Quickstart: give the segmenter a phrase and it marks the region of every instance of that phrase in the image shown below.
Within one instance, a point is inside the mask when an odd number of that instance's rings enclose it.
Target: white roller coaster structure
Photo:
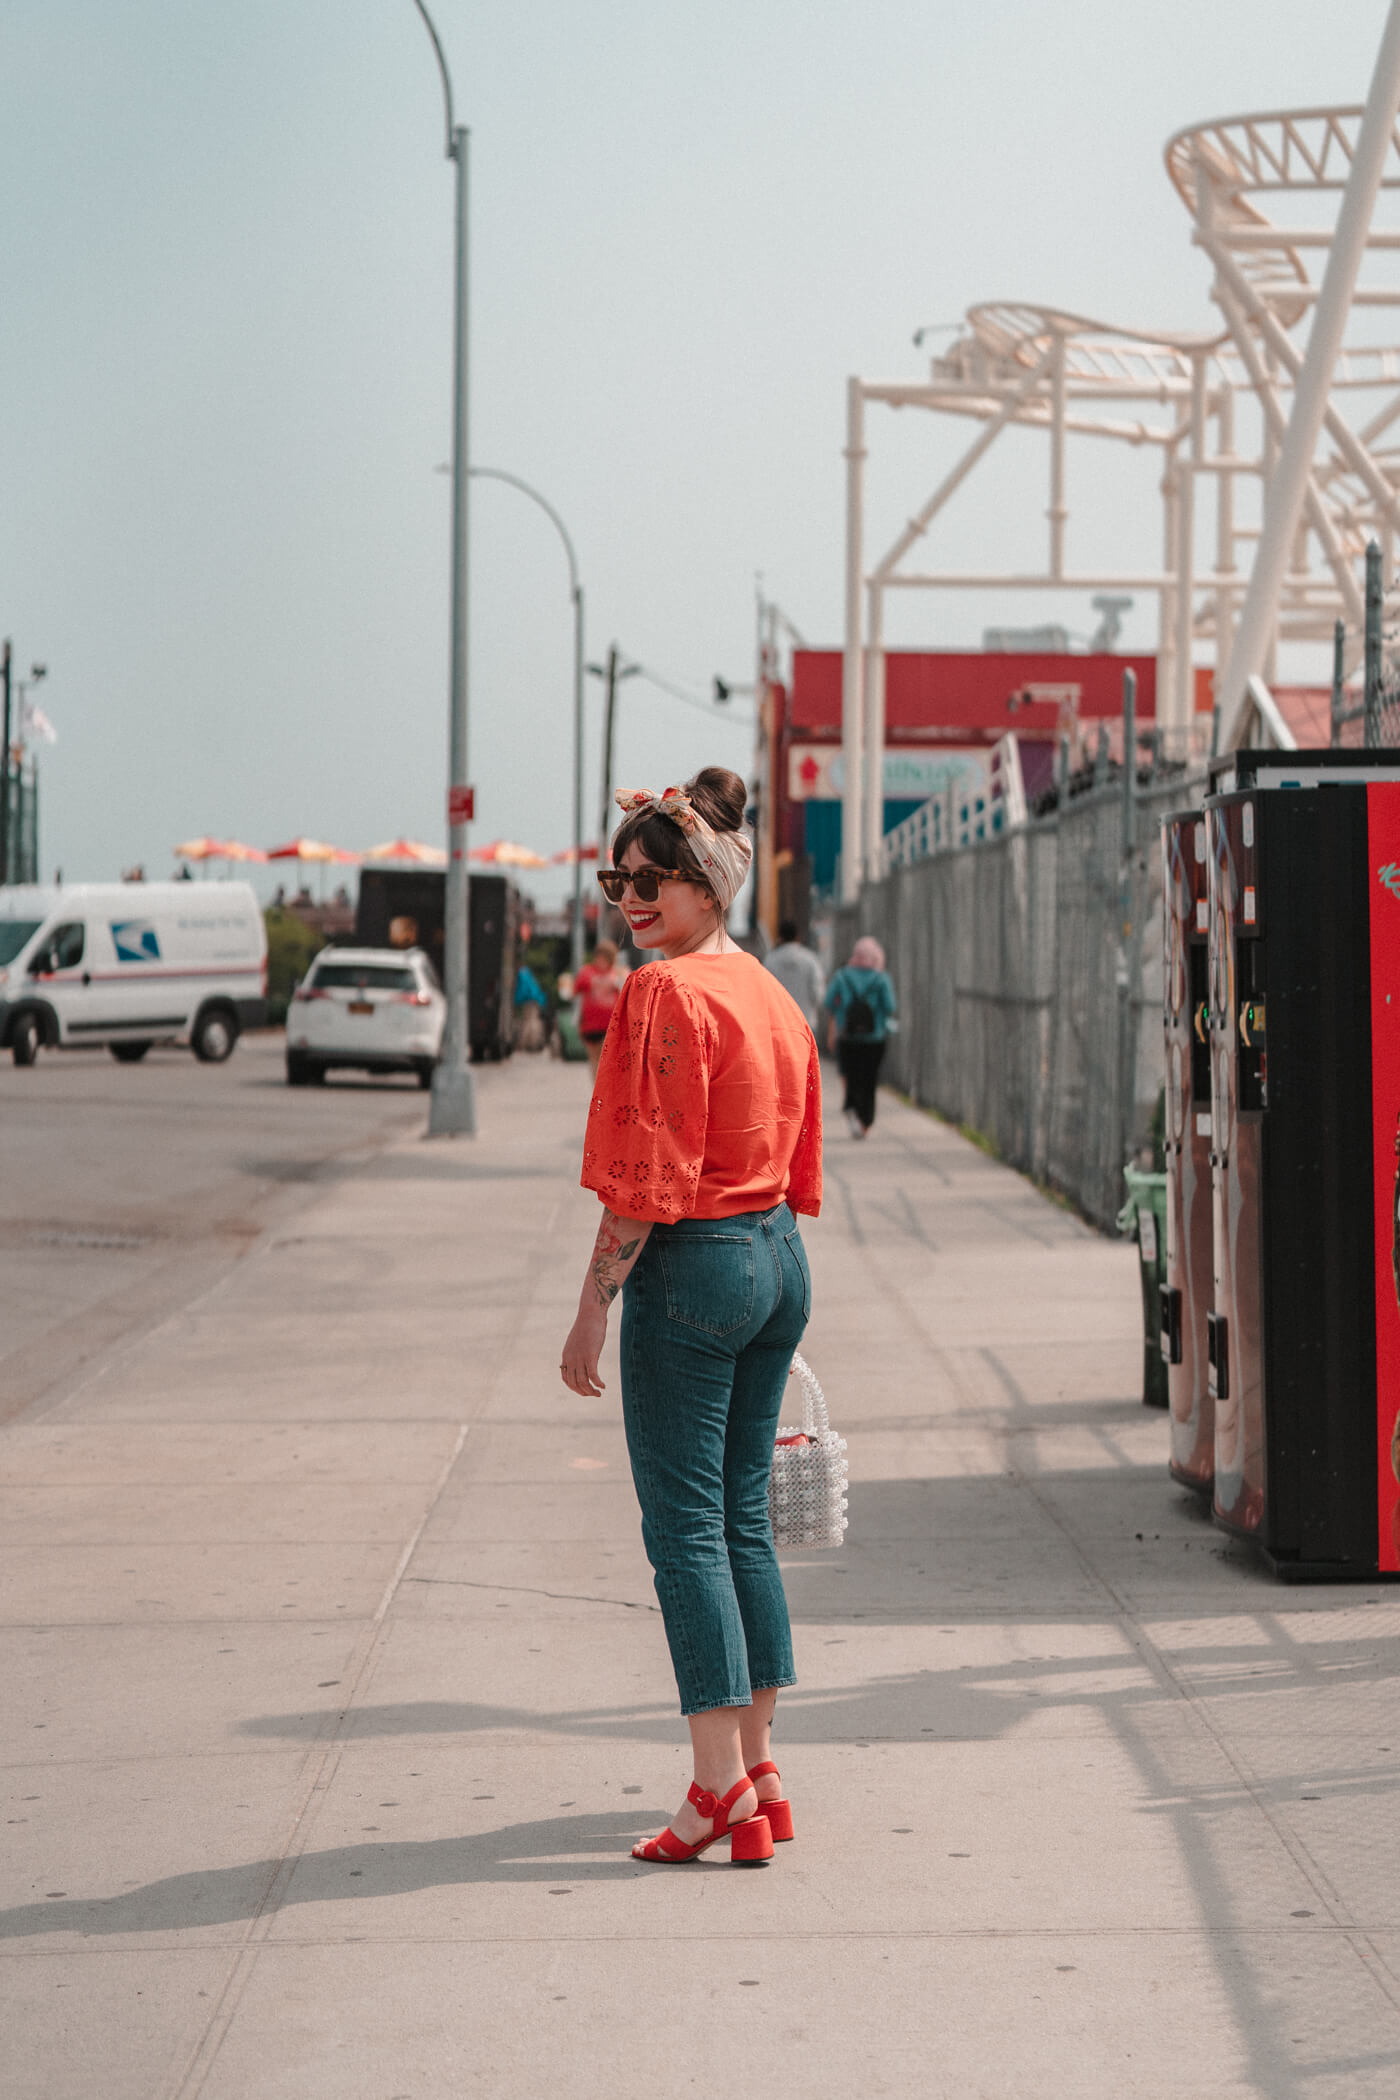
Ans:
[[[1376,311],[1400,306],[1400,274],[1384,267],[1400,250],[1400,213],[1377,208],[1400,191],[1400,0],[1393,0],[1367,104],[1216,119],[1178,132],[1166,145],[1166,166],[1211,265],[1222,328],[1210,333],[1144,333],[1038,305],[982,304],[968,310],[966,328],[919,382],[848,381],[844,722],[843,892],[849,897],[878,865],[884,717],[884,593],[904,588],[1154,593],[1158,599],[1158,722],[1168,746],[1185,752],[1193,731],[1193,650],[1213,644],[1219,743],[1234,746],[1259,727],[1249,680],[1271,679],[1277,641],[1326,641],[1339,618],[1359,630],[1363,613],[1359,568],[1369,538],[1381,541],[1388,579],[1400,517],[1400,446],[1387,436],[1400,416],[1400,344],[1377,341]],[[907,564],[907,558],[1001,433],[1011,425],[1044,431],[1048,440],[1048,549],[1044,573],[979,573]],[[1066,564],[1066,450],[1069,437],[1106,439],[1144,449],[1160,464],[1162,563],[1157,571],[1083,573]],[[885,553],[867,565],[863,526],[867,406],[918,407],[980,423],[976,436]],[[1213,548],[1207,546],[1200,493],[1214,483]],[[1242,519],[1236,503],[1252,484],[1259,491]]]

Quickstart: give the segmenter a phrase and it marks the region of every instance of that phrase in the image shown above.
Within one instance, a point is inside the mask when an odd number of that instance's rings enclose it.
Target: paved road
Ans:
[[[0,1433],[0,2092],[9,2100],[653,2100],[728,2092],[801,2100],[1392,2100],[1400,2087],[1400,1590],[1371,1583],[1299,1591],[1274,1582],[1166,1479],[1164,1422],[1143,1406],[1135,1250],[1093,1234],[946,1128],[886,1098],[868,1144],[831,1127],[826,1206],[808,1232],[816,1311],[806,1344],[852,1450],[851,1532],[843,1551],[786,1556],[800,1684],[779,1703],[779,1753],[799,1832],[764,1873],[641,1867],[628,1848],[676,1807],[689,1772],[619,1424],[616,1335],[597,1400],[567,1394],[556,1367],[598,1213],[577,1182],[587,1071],[536,1058],[485,1071],[475,1143],[374,1142],[378,1117],[422,1117],[411,1095],[297,1101],[222,1074],[231,1126],[204,1188],[270,1228],[201,1295],[102,1356]],[[171,1097],[140,1133],[112,1142],[83,1218],[197,1215],[205,1198]],[[192,1129],[220,1096],[181,1071]],[[112,1075],[54,1071],[41,1084],[111,1091]],[[77,1102],[70,1128],[79,1148],[101,1131]],[[81,1192],[91,1172],[78,1156],[54,1185]]]
[[[27,1071],[0,1057],[0,1421],[53,1401],[102,1353],[128,1340],[218,1278],[270,1224],[311,1197],[334,1161],[421,1127],[425,1102],[415,1080],[335,1075],[324,1088],[290,1091],[283,1080],[281,1033],[269,1031],[244,1038],[226,1065],[202,1066],[188,1051],[155,1049],[139,1066],[120,1066],[104,1052],[48,1053]]]

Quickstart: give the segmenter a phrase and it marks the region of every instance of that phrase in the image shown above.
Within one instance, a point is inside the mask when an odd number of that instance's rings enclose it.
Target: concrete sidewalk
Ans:
[[[799,1831],[766,1872],[638,1867],[627,1848],[675,1809],[689,1770],[618,1428],[615,1348],[604,1402],[569,1396],[555,1372],[598,1211],[576,1184],[586,1073],[521,1058],[483,1075],[480,1139],[447,1147],[406,1140],[337,1171],[215,1288],[1,1439],[6,1877],[0,1925],[3,2100],[430,2100],[567,2091],[575,2100],[731,2092],[804,2100],[851,2095],[1332,2100],[1400,2091],[1400,1703],[1394,1674],[1400,1599],[1391,1589],[1285,1590],[1216,1534],[1164,1475],[1164,1422],[1139,1406],[1139,1302],[1133,1249],[1102,1240],[941,1126],[887,1098],[867,1145],[830,1123],[827,1212],[807,1233],[817,1304],[807,1347],[852,1450],[850,1544],[788,1563],[801,1686],[780,1703],[779,1748]]]

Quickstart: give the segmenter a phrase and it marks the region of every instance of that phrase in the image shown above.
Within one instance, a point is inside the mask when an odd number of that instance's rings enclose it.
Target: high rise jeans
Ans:
[[[810,1275],[796,1220],[784,1203],[769,1211],[655,1227],[624,1286],[620,1341],[624,1422],[644,1533],[684,1713],[750,1705],[753,1691],[795,1683],[788,1610],[768,1519],[768,1483],[791,1358],[810,1316]]]

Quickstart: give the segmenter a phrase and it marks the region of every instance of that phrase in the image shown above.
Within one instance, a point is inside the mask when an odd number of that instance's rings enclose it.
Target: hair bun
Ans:
[[[685,785],[694,807],[715,832],[737,832],[743,828],[747,797],[745,783],[738,774],[724,767],[712,766],[700,769]]]

